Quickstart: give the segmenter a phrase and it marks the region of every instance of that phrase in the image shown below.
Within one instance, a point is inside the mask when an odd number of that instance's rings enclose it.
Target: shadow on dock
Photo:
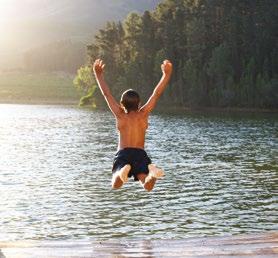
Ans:
[[[278,231],[264,234],[219,237],[191,238],[179,240],[154,240],[150,241],[140,240],[110,240],[101,242],[95,241],[51,241],[39,242],[35,241],[10,243],[4,242],[0,242],[0,258],[38,258],[79,257],[100,257],[115,258],[138,257],[150,258],[171,257],[278,257]]]

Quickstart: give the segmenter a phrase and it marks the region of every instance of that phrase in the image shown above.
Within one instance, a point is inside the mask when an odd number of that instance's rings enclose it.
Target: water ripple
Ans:
[[[0,240],[45,239],[70,239],[85,238],[104,239],[121,237],[152,239],[182,238],[192,236],[251,233],[277,229],[278,215],[277,197],[278,173],[278,163],[277,116],[247,117],[231,117],[211,115],[153,115],[150,120],[146,148],[154,162],[165,169],[166,178],[160,181],[152,193],[145,192],[139,184],[131,181],[123,188],[117,191],[110,190],[112,160],[116,150],[117,135],[112,115],[107,112],[85,110],[72,107],[52,106],[0,105],[0,228]]]

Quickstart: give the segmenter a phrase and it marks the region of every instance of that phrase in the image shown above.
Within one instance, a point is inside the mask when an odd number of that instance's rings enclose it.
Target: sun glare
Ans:
[[[18,14],[18,8],[20,1],[21,0],[0,0],[0,36],[1,34],[0,41],[0,53],[1,53],[14,44],[14,25],[18,17],[17,12]]]
[[[14,0],[0,0],[0,22],[6,22],[12,19],[12,11],[16,4],[16,1]]]

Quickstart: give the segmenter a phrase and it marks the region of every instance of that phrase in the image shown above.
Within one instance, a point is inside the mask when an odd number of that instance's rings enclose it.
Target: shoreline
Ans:
[[[222,107],[224,108],[216,107],[200,107],[196,108],[186,107],[173,107],[165,108],[158,106],[153,112],[166,113],[182,113],[186,112],[191,113],[228,113],[226,114],[233,113],[248,113],[252,114],[253,113],[267,113],[274,114],[278,113],[278,109],[255,108],[233,107]],[[0,105],[10,104],[11,105],[69,105],[79,107],[79,99],[67,99],[63,100],[59,99],[37,99],[33,100],[29,99],[20,99],[16,100],[12,99],[4,99],[6,100],[0,98]],[[103,107],[99,107],[98,110],[107,110]],[[83,107],[86,108],[86,106]]]
[[[158,106],[155,110],[162,112],[169,113],[173,112],[180,113],[184,112],[195,113],[228,113],[226,114],[233,113],[251,113],[249,114],[256,113],[274,113],[272,114],[278,113],[278,109],[255,108],[235,107],[198,107],[194,108],[188,107],[174,107],[164,108],[160,106]]]
[[[69,240],[59,241],[55,240],[41,241],[0,242],[0,258],[13,258],[18,257],[22,258],[57,257],[84,257],[151,257],[153,258],[164,257],[241,257],[245,256],[252,257],[277,257],[278,251],[278,231],[273,231],[264,233],[232,235],[224,236],[195,237],[180,239],[170,239],[152,240],[142,239],[138,240],[130,239],[114,239],[99,241],[87,239],[83,240]]]
[[[18,101],[12,100],[4,100],[0,99],[0,105],[39,105],[74,105],[78,106],[79,100],[78,98],[77,100],[71,99],[66,100],[56,99],[49,99],[31,100],[16,100]]]

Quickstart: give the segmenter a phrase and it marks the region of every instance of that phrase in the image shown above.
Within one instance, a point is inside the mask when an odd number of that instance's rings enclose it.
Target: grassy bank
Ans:
[[[255,108],[235,107],[184,107],[164,107],[160,105],[155,110],[156,112],[163,113],[167,113],[172,114],[172,113],[176,114],[181,113],[179,114],[188,113],[198,113],[202,114],[207,113],[207,114],[211,113],[211,114],[215,113],[219,114],[220,113],[226,114],[237,113],[245,113],[250,114],[255,113],[253,114],[260,113],[278,113],[278,109],[271,109]]]
[[[0,71],[0,103],[23,104],[70,104],[78,105],[80,96],[74,87],[72,82],[74,75],[70,75],[59,73],[36,73],[38,74],[23,72],[11,72],[1,73]],[[240,112],[249,113],[278,113],[277,109],[242,108],[238,107],[215,108],[211,107],[196,108],[184,107],[168,106],[166,107],[160,103],[159,103],[155,110],[156,112],[171,113],[199,112],[202,113],[218,113],[222,112],[227,113],[242,113]],[[100,109],[107,109],[105,102],[104,101],[97,107]],[[102,96],[100,98],[102,101]]]
[[[64,74],[52,73],[38,73],[36,74],[24,72],[11,72],[7,73],[0,73],[0,103],[15,103],[50,104],[77,104],[79,100],[79,95],[75,89],[72,82],[73,78],[73,74],[72,76]]]

